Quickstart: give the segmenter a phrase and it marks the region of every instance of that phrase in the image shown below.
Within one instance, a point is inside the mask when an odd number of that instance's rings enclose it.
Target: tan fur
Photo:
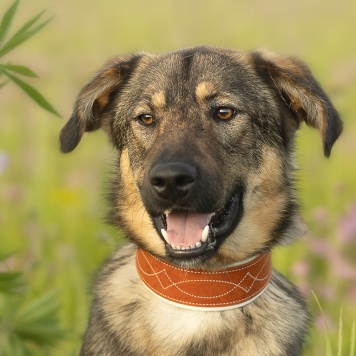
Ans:
[[[286,200],[288,198],[282,182],[278,181],[282,169],[277,152],[270,148],[264,147],[263,154],[262,164],[259,172],[250,176],[248,180],[247,199],[246,198],[245,213],[243,219],[233,233],[235,238],[226,240],[222,247],[222,252],[226,258],[230,258],[233,260],[242,260],[248,257],[254,249],[262,249],[270,238],[271,231],[280,215]],[[246,246],[251,246],[252,250],[247,249],[241,250],[239,245]],[[304,234],[305,230],[300,232]],[[302,235],[295,237],[296,239]]]
[[[161,109],[165,107],[166,105],[166,100],[165,95],[163,91],[158,91],[160,92],[157,92],[153,95],[151,100],[153,104],[157,109]]]
[[[198,100],[203,101],[209,96],[213,94],[214,92],[214,86],[212,83],[206,82],[202,82],[198,84],[195,91],[195,94]]]
[[[136,186],[134,177],[132,175],[127,149],[124,149],[121,155],[120,162],[120,172],[122,179],[124,195],[123,198],[120,202],[120,211],[128,225],[132,234],[136,236],[140,236],[144,237],[150,251],[155,251],[158,255],[165,256],[165,250],[163,242],[156,238],[156,232],[153,227],[149,217],[140,197],[139,192]]]

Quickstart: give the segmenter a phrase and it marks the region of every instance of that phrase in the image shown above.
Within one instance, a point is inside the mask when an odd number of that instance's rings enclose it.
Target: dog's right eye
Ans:
[[[154,119],[153,115],[149,114],[142,114],[137,117],[137,118],[139,122],[140,123],[145,126],[149,126],[154,124]]]
[[[231,119],[236,114],[236,110],[232,109],[234,108],[226,107],[220,107],[216,109],[215,114],[216,118],[220,120],[226,121]]]

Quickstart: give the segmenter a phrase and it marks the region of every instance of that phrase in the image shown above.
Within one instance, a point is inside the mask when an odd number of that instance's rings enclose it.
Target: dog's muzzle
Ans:
[[[153,221],[157,231],[165,243],[167,254],[175,258],[185,259],[203,255],[212,255],[221,244],[237,225],[242,215],[242,194],[243,190],[239,188],[235,190],[223,207],[214,210],[216,198],[199,176],[197,168],[189,163],[183,162],[167,162],[154,165],[149,174],[150,189],[161,210],[160,214],[153,214]]]

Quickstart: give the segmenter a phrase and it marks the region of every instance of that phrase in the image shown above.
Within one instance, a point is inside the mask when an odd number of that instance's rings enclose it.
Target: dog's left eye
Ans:
[[[215,114],[216,118],[220,120],[225,120],[225,121],[230,119],[235,115],[236,111],[236,110],[233,109],[228,107],[220,107],[216,109]]]
[[[142,114],[137,117],[139,118],[137,118],[140,123],[146,126],[150,126],[150,125],[154,124],[154,119],[153,115],[149,114]]]

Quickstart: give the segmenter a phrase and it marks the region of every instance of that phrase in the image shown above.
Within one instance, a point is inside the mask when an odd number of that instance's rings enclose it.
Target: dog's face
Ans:
[[[342,124],[334,108],[305,65],[297,60],[278,56],[263,51],[246,53],[212,48],[201,47],[160,55],[140,54],[117,58],[107,63],[79,94],[72,117],[61,133],[61,147],[64,152],[72,151],[79,142],[84,132],[103,128],[120,154],[117,177],[113,185],[113,221],[124,229],[134,241],[154,254],[167,258],[174,263],[193,266],[227,264],[253,255],[280,243],[299,237],[303,229],[293,191],[293,149],[295,133],[303,121],[320,131],[325,155],[329,156],[332,145],[342,131]]]

